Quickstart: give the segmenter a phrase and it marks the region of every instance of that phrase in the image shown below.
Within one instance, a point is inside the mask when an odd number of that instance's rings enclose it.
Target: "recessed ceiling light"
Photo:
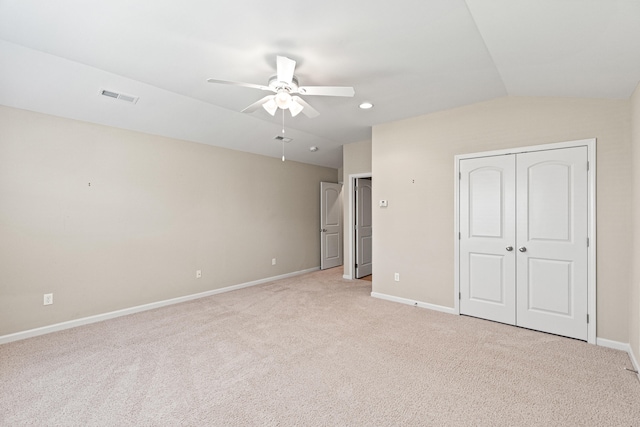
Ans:
[[[312,152],[315,152],[319,150],[320,149],[316,146],[313,146],[308,149]]]
[[[369,109],[373,108],[374,105],[370,102],[364,102],[359,105],[360,110],[361,109]]]

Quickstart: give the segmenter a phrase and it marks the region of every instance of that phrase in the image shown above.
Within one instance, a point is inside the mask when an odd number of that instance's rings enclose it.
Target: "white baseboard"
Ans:
[[[628,353],[635,370],[638,372],[640,372],[640,365],[638,362],[637,358],[636,358],[634,353],[630,347],[629,353]],[[639,380],[640,378],[640,374],[638,374]]]
[[[623,343],[606,339],[600,338],[596,338],[596,345],[614,349],[624,351],[628,354],[634,369],[637,371],[640,371],[640,365],[633,352],[631,346],[627,343]],[[640,374],[639,377],[640,380]]]
[[[351,275],[345,274],[341,277],[343,277],[343,279],[352,280],[352,279]]]
[[[380,293],[371,292],[371,296],[377,298],[389,301],[396,302],[408,305],[437,311],[442,312],[449,314],[456,314],[454,308],[447,307],[428,303],[412,300]]]
[[[262,279],[222,288],[170,299],[123,309],[64,322],[19,332],[6,335],[0,337],[0,345],[11,342],[55,332],[123,316],[192,300],[232,291],[265,283],[273,281],[292,277],[308,273],[319,270],[319,266],[308,269]]]
[[[623,351],[630,353],[631,352],[631,348],[629,344],[597,337],[596,340],[596,345]]]

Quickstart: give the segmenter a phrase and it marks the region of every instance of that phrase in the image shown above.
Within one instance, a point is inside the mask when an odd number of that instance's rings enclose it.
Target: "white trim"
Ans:
[[[471,153],[456,155],[456,159],[464,159],[495,156],[513,154],[517,154],[529,152],[553,150],[581,146],[588,146],[592,149],[591,144],[595,144],[596,140],[595,138],[591,138],[587,139],[569,141],[544,144],[540,145],[530,146],[516,147],[509,149],[495,150],[483,152]]]
[[[624,352],[631,353],[631,348],[629,344],[597,337],[596,340],[596,345],[617,350],[626,351]]]
[[[630,344],[628,353],[635,370],[639,372],[640,372],[640,365],[637,360],[633,351],[632,350]],[[638,377],[640,381],[640,374],[638,374]]]
[[[350,261],[349,265],[345,264],[345,269],[343,278],[352,280],[354,277],[354,273],[353,269],[355,262],[355,254],[354,237],[355,231],[353,227],[354,223],[354,210],[355,206],[354,195],[354,182],[356,178],[372,178],[372,172],[367,172],[363,173],[349,174],[347,187],[348,196],[348,223],[346,228],[347,240],[348,245],[345,253],[350,253]]]
[[[371,296],[375,298],[382,299],[388,301],[395,302],[417,307],[424,308],[449,314],[456,314],[453,308],[433,304],[412,300],[403,298],[385,294],[375,292],[371,292]]]
[[[596,270],[597,251],[596,228],[596,138],[522,147],[517,147],[510,149],[464,154],[454,156],[454,269],[454,308],[455,314],[460,314],[459,299],[460,288],[459,265],[459,240],[458,235],[460,231],[459,226],[459,186],[460,160],[473,158],[493,156],[559,149],[582,146],[587,146],[588,150],[589,171],[588,178],[588,228],[589,245],[588,252],[588,307],[589,321],[587,333],[587,343],[596,344],[597,311],[596,306],[597,290],[596,281],[597,277]]]
[[[596,200],[596,138],[588,140],[584,140],[588,148],[589,173],[588,174],[588,201],[589,205],[588,210],[588,235],[590,244],[588,250],[588,312],[590,320],[588,327],[588,337],[587,341],[592,344],[596,344],[597,338],[597,307],[596,303],[597,295],[597,289],[596,285],[597,277],[597,236],[596,227],[597,223],[596,218],[597,207]]]
[[[454,156],[454,234],[454,310],[455,314],[460,315],[460,279],[459,275],[460,263],[459,257],[460,251],[460,223],[459,218],[460,214],[459,210],[460,178],[460,160],[459,156]]]
[[[72,328],[115,318],[179,303],[253,286],[273,281],[292,277],[320,270],[319,267],[312,268],[244,283],[240,284],[175,298],[132,307],[64,322],[19,332],[6,335],[0,337],[0,345],[12,342]]]
[[[610,340],[597,337],[596,340],[596,345],[617,350],[623,351],[627,353],[635,370],[640,372],[640,365],[635,357],[630,344]],[[640,374],[638,377],[640,378]]]

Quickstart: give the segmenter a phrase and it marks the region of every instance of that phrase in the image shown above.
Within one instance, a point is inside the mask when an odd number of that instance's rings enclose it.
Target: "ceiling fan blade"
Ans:
[[[283,56],[277,56],[277,77],[278,81],[287,83],[291,85],[294,74],[296,63],[296,61]]]
[[[314,108],[301,98],[297,96],[293,96],[292,101],[302,106],[303,107],[302,112],[304,114],[308,117],[311,118],[317,117],[320,113],[316,110]]]
[[[251,113],[255,111],[261,107],[264,104],[275,97],[275,95],[269,95],[255,102],[244,109],[240,111],[246,113]]]
[[[210,78],[206,80],[210,83],[224,84],[245,87],[259,89],[261,90],[274,91],[273,89],[268,86],[247,83],[228,81]]]
[[[336,96],[347,97],[352,97],[355,95],[355,91],[353,87],[344,87],[322,86],[304,86],[298,88],[297,92],[304,95]]]

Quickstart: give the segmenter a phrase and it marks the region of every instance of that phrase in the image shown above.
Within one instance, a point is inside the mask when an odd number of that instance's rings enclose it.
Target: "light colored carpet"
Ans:
[[[623,369],[631,366],[627,354],[577,341],[462,316],[455,316],[370,298],[370,282],[342,280],[340,268],[288,279],[0,346],[0,424],[4,426],[37,425],[143,425],[164,426],[182,425],[329,426],[335,425],[498,426],[640,426],[640,383],[635,375]]]

